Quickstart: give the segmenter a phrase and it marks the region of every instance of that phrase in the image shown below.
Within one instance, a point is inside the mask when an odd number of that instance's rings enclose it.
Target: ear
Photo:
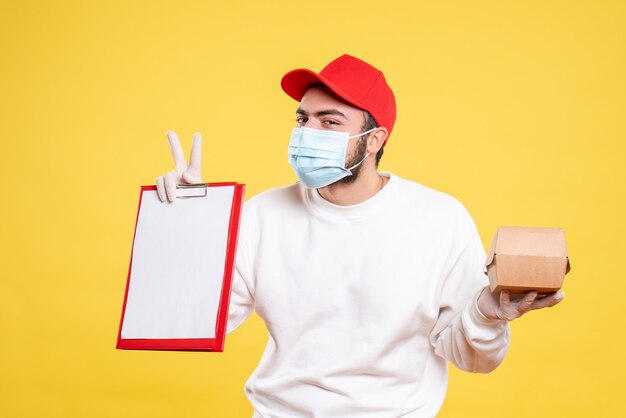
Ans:
[[[367,152],[372,155],[375,155],[383,145],[388,135],[387,129],[383,127],[379,127],[369,134],[368,141]]]

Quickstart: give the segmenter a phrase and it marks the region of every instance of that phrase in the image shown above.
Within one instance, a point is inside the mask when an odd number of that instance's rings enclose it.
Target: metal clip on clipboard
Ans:
[[[198,183],[200,184],[177,185],[176,190],[176,198],[206,197],[208,193],[207,190],[207,183]]]

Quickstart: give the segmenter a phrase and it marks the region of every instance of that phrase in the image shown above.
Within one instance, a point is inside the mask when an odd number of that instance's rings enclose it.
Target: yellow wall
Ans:
[[[566,300],[556,309],[533,313],[512,324],[512,347],[503,365],[491,375],[473,375],[453,370],[441,417],[623,417],[624,293],[625,213],[626,9],[624,1],[315,1],[224,1],[168,2],[2,1],[0,35],[0,216],[0,415],[4,417],[248,417],[252,414],[242,387],[260,357],[266,337],[262,322],[255,317],[227,339],[225,354],[116,351],[114,347],[129,258],[139,187],[172,167],[164,132],[177,129],[187,151],[195,129],[204,133],[204,178],[208,181],[235,180],[248,184],[247,196],[296,180],[285,157],[296,104],[279,89],[281,74],[298,66],[317,69],[346,51],[383,69],[398,98],[398,120],[381,167],[458,197],[472,213],[487,247],[498,224],[565,227],[573,270],[566,280]]]

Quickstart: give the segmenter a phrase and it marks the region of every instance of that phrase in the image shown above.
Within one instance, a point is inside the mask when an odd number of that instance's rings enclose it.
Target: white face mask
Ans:
[[[306,186],[312,188],[319,188],[324,187],[352,174],[351,170],[357,167],[368,157],[369,153],[359,162],[351,167],[345,168],[346,154],[349,140],[363,136],[375,130],[375,128],[350,137],[348,132],[342,132],[327,130],[320,130],[304,127],[295,127],[292,132],[289,147],[289,162],[301,182]]]

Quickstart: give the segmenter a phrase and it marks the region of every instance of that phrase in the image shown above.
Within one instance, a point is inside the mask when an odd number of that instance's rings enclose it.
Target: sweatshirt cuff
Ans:
[[[486,337],[485,333],[492,333],[490,332],[501,333],[508,327],[507,321],[500,319],[491,319],[484,316],[478,309],[477,300],[481,292],[478,293],[467,306],[462,315],[462,320],[464,328],[472,334],[474,330]]]

